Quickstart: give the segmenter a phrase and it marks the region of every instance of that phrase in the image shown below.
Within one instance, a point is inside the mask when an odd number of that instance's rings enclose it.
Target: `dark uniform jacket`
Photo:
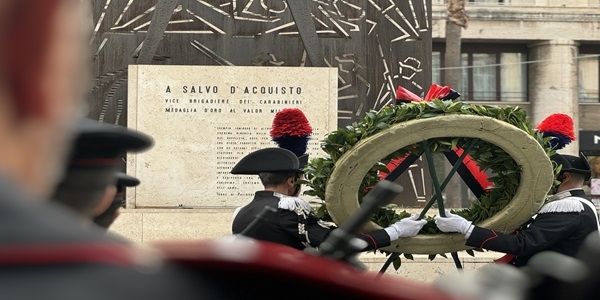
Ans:
[[[267,214],[266,218],[253,227],[246,235],[252,238],[286,245],[300,250],[310,247],[318,247],[335,227],[329,226],[315,215],[309,203],[299,198],[284,195],[270,191],[257,191],[251,203],[239,209],[234,217],[232,228],[234,234],[240,234],[263,210],[267,206],[277,209],[277,213]],[[391,245],[390,238],[386,231],[382,229],[358,235],[357,237],[367,242],[368,246],[363,250],[370,250]]]
[[[153,256],[124,240],[109,235],[92,224],[84,224],[81,219],[58,203],[27,198],[18,191],[15,184],[0,176],[0,294],[2,299],[103,299],[224,299],[220,292],[215,290],[215,284],[209,284],[210,274],[202,274],[159,259],[142,259]]]
[[[582,190],[576,189],[566,193],[566,197],[546,203],[538,212],[529,226],[515,234],[505,234],[475,226],[466,243],[467,245],[515,255],[516,256],[512,262],[516,266],[526,265],[529,259],[535,254],[542,251],[553,251],[574,257],[585,239],[589,234],[598,230],[596,211],[583,201],[592,202],[582,197],[586,194]]]

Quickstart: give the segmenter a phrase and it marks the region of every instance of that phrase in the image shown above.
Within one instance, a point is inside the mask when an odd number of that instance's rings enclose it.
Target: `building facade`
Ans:
[[[461,93],[461,99],[480,104],[517,105],[527,109],[532,124],[536,124],[552,113],[565,113],[573,116],[578,140],[565,148],[565,152],[574,154],[581,151],[590,156],[600,155],[600,99],[599,95],[600,79],[600,0],[469,0],[465,7],[469,26],[461,31],[461,85],[454,88]],[[433,0],[432,11],[433,65],[433,83],[442,83],[446,24],[446,7],[443,0]]]

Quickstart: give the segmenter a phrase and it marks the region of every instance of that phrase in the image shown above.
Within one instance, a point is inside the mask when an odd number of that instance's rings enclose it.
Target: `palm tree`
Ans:
[[[461,71],[460,73],[461,41],[461,32],[463,28],[466,29],[468,18],[465,11],[466,0],[445,0],[448,16],[446,21],[445,34],[446,43],[445,46],[444,66],[445,70],[444,75],[444,85],[450,86],[459,89]]]
[[[468,17],[465,11],[466,0],[445,0],[448,15],[445,28],[445,37],[446,41],[445,45],[443,81],[443,85],[450,86],[455,89],[461,94],[460,87],[461,72],[460,68],[461,50],[461,32],[463,28],[467,28]],[[462,199],[466,199],[466,185],[455,175],[446,189],[446,201],[449,207],[461,207]]]

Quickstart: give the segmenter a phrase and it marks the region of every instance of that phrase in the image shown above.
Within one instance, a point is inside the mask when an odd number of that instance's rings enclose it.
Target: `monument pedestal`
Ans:
[[[143,243],[154,240],[169,239],[206,239],[222,237],[231,234],[231,227],[234,208],[216,208],[214,209],[122,209],[119,216],[110,228],[111,231],[137,243]]]

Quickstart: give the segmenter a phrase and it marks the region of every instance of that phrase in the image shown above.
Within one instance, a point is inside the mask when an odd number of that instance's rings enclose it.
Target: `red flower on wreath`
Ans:
[[[401,103],[414,102],[420,102],[424,101],[428,102],[434,99],[447,100],[455,100],[461,95],[449,86],[441,86],[437,84],[432,84],[424,99],[422,99],[418,96],[410,91],[399,85],[396,91],[396,100]]]
[[[396,100],[402,102],[421,102],[422,100],[420,97],[408,90],[400,86],[399,85],[396,91]]]

